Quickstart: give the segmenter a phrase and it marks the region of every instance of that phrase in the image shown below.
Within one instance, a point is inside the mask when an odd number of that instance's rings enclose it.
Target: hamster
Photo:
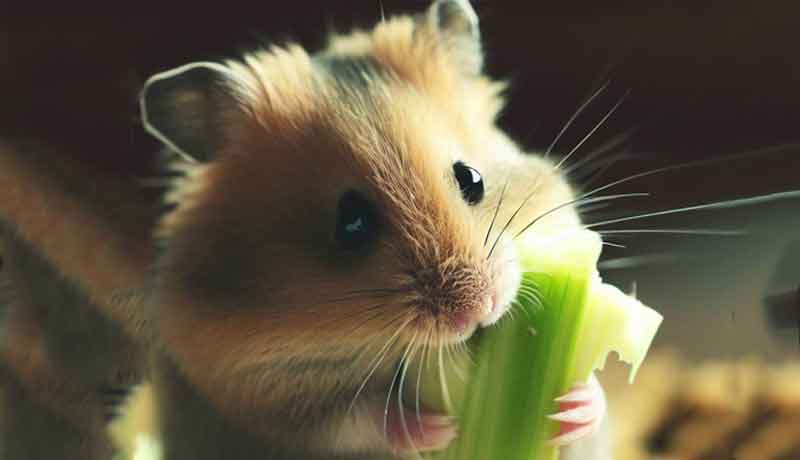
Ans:
[[[582,225],[575,209],[564,205],[575,197],[570,184],[552,162],[523,152],[494,123],[503,105],[503,84],[485,77],[477,16],[466,0],[436,0],[424,14],[386,19],[370,30],[332,37],[326,49],[311,55],[297,45],[274,47],[220,63],[194,63],[152,77],[144,87],[140,101],[145,128],[168,147],[174,178],[164,198],[170,209],[161,216],[124,184],[98,180],[103,194],[64,195],[63,181],[94,181],[91,171],[79,165],[53,175],[9,145],[0,147],[0,177],[14,191],[0,193],[0,215],[17,245],[31,253],[8,258],[9,265],[35,260],[49,270],[43,281],[31,280],[31,272],[17,269],[11,284],[27,286],[10,297],[17,313],[8,317],[2,365],[20,394],[81,435],[87,448],[75,447],[74,458],[103,458],[108,441],[95,430],[105,407],[101,389],[128,388],[136,381],[151,381],[165,459],[344,459],[395,458],[445,447],[458,431],[454,421],[437,413],[384,413],[398,367],[406,360],[445,347],[454,351],[477,330],[497,322],[509,309],[522,277],[512,238],[536,218],[548,213],[529,230],[574,228]],[[603,392],[595,381],[575,389],[562,405],[565,433],[558,439],[574,450],[589,445],[573,458],[606,458],[602,426],[605,419]],[[40,300],[38,281],[75,300],[62,302],[66,312],[85,311],[94,320],[79,323],[88,349],[107,365],[75,370],[76,353],[59,353],[60,325],[41,320],[62,307],[58,299]],[[115,200],[140,217],[126,229],[102,203]],[[48,392],[53,381],[62,383],[75,391]],[[5,423],[0,445],[11,438]],[[399,426],[412,420],[411,435]],[[81,411],[95,415],[84,419],[73,416]]]

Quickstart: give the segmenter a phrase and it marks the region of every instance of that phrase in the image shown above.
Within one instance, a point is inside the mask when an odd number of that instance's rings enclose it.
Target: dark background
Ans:
[[[531,147],[545,147],[581,102],[605,80],[612,81],[607,91],[559,145],[563,151],[575,144],[627,90],[631,93],[619,111],[596,136],[599,141],[638,126],[633,151],[684,159],[800,140],[800,57],[797,51],[800,26],[800,5],[793,1],[653,2],[599,2],[580,1],[544,2],[498,0],[476,2],[487,51],[489,73],[512,80],[511,103],[502,121],[520,141]],[[384,14],[423,10],[429,2],[383,0],[320,2],[299,1],[264,3],[256,10],[235,10],[237,14],[187,10],[183,16],[141,17],[6,17],[2,28],[9,36],[0,43],[3,62],[0,133],[64,139],[84,148],[104,150],[103,157],[118,157],[131,150],[136,91],[150,73],[193,60],[231,56],[264,42],[297,40],[313,49],[321,46],[328,31],[371,25]]]
[[[555,151],[565,153],[578,143],[625,93],[629,94],[619,109],[574,156],[575,161],[621,134],[631,136],[600,160],[623,153],[629,156],[595,177],[593,168],[575,171],[578,184],[598,185],[650,168],[713,157],[720,160],[710,165],[649,176],[614,188],[613,192],[652,192],[647,200],[616,206],[617,213],[626,214],[800,188],[800,3],[793,1],[648,2],[546,1],[495,1],[477,2],[490,75],[511,79],[510,103],[500,122],[529,149],[545,149],[576,109],[597,88],[609,80],[606,90],[578,119],[559,142]],[[148,74],[190,61],[231,56],[265,42],[296,40],[313,49],[323,45],[326,32],[373,24],[384,14],[424,10],[429,2],[384,0],[321,2],[294,0],[271,5],[263,1],[258,10],[219,7],[213,13],[195,5],[180,16],[142,17],[5,17],[0,27],[8,36],[0,42],[0,137],[47,139],[70,147],[67,153],[95,163],[110,174],[134,172],[142,176],[152,173],[155,144],[142,133],[136,115],[136,92]],[[611,271],[608,277],[623,284],[637,279],[641,298],[662,308],[668,318],[659,339],[702,354],[783,353],[797,338],[778,338],[762,321],[760,299],[767,291],[783,289],[800,282],[800,260],[782,264],[782,274],[773,274],[789,243],[799,237],[800,200],[778,204],[631,222],[617,228],[746,228],[752,235],[745,237],[654,236],[612,239],[628,245],[628,249],[608,248],[606,258],[652,253],[684,257],[666,266]],[[776,145],[785,147],[735,161],[729,156]]]

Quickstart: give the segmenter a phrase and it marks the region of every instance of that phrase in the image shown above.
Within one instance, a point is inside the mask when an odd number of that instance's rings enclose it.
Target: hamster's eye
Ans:
[[[481,175],[476,169],[471,167],[460,161],[453,164],[453,171],[463,197],[468,204],[474,205],[480,202],[484,196],[484,183]]]
[[[377,233],[377,217],[373,206],[359,193],[351,190],[344,193],[340,199],[337,212],[337,220],[335,233],[335,237],[337,241],[344,249],[351,250],[359,248],[374,239]]]

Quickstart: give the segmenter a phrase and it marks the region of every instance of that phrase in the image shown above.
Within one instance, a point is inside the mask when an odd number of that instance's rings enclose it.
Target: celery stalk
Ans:
[[[557,424],[545,416],[557,412],[555,398],[565,393],[575,383],[588,380],[593,370],[601,367],[612,349],[632,365],[631,380],[641,363],[661,321],[661,316],[613,287],[602,283],[595,269],[601,246],[600,236],[590,231],[579,230],[558,235],[530,236],[520,244],[523,266],[526,271],[513,317],[506,317],[497,325],[483,331],[472,345],[476,364],[469,369],[470,377],[462,381],[451,376],[446,378],[451,397],[450,412],[457,416],[460,426],[460,436],[446,451],[430,455],[438,460],[553,460],[558,458],[558,450],[546,442],[557,432]],[[440,387],[422,389],[425,402],[435,407],[442,398],[437,393]],[[439,380],[439,376],[427,375],[425,381]]]

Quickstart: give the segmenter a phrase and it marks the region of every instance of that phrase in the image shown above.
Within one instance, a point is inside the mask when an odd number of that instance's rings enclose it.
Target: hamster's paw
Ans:
[[[440,450],[446,448],[457,435],[457,427],[453,418],[443,414],[427,411],[418,412],[404,408],[401,410],[390,410],[385,420],[385,434],[390,445],[395,452],[419,452]]]
[[[588,384],[578,384],[572,387],[568,393],[554,400],[559,404],[559,412],[547,417],[560,423],[559,433],[550,441],[557,445],[568,445],[595,433],[598,429],[605,415],[606,409],[605,396],[601,387],[593,375]]]

